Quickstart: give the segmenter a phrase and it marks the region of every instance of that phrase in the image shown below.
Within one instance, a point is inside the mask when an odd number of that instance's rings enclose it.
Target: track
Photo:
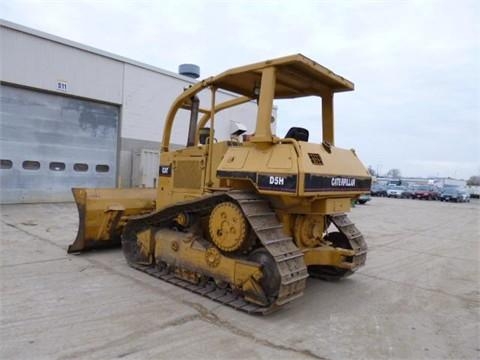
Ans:
[[[355,224],[350,221],[346,214],[329,215],[330,221],[336,226],[340,233],[344,235],[345,239],[348,243],[347,246],[340,246],[343,247],[347,247],[354,250],[356,254],[351,258],[347,260],[355,265],[352,269],[341,269],[328,266],[313,266],[309,267],[309,272],[310,276],[326,280],[338,280],[352,274],[360,267],[364,265],[366,261],[367,251],[368,247],[361,232],[356,228]]]
[[[122,247],[126,258],[130,266],[156,277],[242,311],[249,313],[269,313],[303,295],[308,273],[303,258],[303,254],[296,246],[292,238],[284,233],[282,224],[278,220],[275,213],[271,208],[268,201],[258,195],[246,192],[232,191],[233,192],[205,196],[200,199],[177,204],[148,215],[132,218],[127,224],[122,235]],[[280,275],[280,282],[276,296],[268,307],[246,302],[243,298],[243,294],[234,292],[230,287],[220,289],[213,280],[202,284],[194,284],[178,278],[172,273],[172,269],[168,266],[160,269],[148,259],[139,254],[136,244],[136,234],[148,228],[158,229],[164,227],[171,228],[178,213],[185,212],[195,216],[203,216],[210,213],[214,206],[225,201],[235,202],[241,209],[260,242],[274,259],[277,270]]]

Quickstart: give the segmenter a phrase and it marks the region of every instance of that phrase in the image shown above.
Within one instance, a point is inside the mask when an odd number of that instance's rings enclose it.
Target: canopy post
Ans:
[[[329,91],[322,95],[322,126],[323,142],[326,142],[334,146],[334,124],[333,101],[333,92]]]
[[[211,105],[210,110],[211,108],[210,119],[210,131],[208,143],[208,156],[207,160],[208,164],[208,177],[207,186],[213,186],[213,165],[212,167],[213,161],[213,148],[215,132],[214,131],[215,125],[214,120],[215,122],[215,110],[216,92],[216,88],[213,86],[211,86]]]
[[[272,66],[265,68],[262,72],[261,85],[260,90],[256,129],[255,134],[251,140],[253,142],[272,142],[271,120],[273,104],[273,100],[275,95],[276,75],[276,68]]]

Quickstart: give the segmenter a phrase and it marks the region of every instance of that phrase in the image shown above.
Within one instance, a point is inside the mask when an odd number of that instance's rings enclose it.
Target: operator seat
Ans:
[[[309,132],[307,129],[298,127],[291,127],[285,136],[285,138],[291,138],[300,141],[308,142],[309,136]]]

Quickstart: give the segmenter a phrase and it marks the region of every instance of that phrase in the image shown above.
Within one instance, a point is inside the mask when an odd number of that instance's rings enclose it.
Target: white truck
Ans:
[[[468,185],[466,188],[468,193],[470,194],[470,198],[476,198],[476,199],[480,198],[480,186],[476,185]]]

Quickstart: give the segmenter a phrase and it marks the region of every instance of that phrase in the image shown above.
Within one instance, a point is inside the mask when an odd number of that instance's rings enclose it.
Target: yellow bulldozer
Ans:
[[[76,188],[72,190],[78,207],[80,222],[76,239],[67,251],[71,253],[120,244],[129,265],[148,274],[237,309],[250,313],[269,313],[303,295],[308,276],[326,279],[339,279],[350,275],[365,263],[367,246],[361,233],[346,215],[353,201],[370,189],[371,177],[353,150],[342,149],[334,146],[333,93],[354,90],[353,83],[304,56],[299,54],[279,58],[232,69],[194,84],[176,98],[165,119],[158,177],[156,189],[94,189]],[[290,99],[310,96],[320,97],[323,143],[319,144],[308,142],[309,132],[303,128],[293,126],[283,138],[272,134],[271,121],[274,99]],[[254,100],[258,106],[255,132],[247,142],[237,138],[219,142],[215,138],[215,117],[220,111]],[[180,108],[191,112],[186,148],[173,151],[170,146],[172,127]],[[239,95],[235,99],[216,103],[216,93],[220,88]],[[199,94],[205,91],[210,103],[200,105]]]

